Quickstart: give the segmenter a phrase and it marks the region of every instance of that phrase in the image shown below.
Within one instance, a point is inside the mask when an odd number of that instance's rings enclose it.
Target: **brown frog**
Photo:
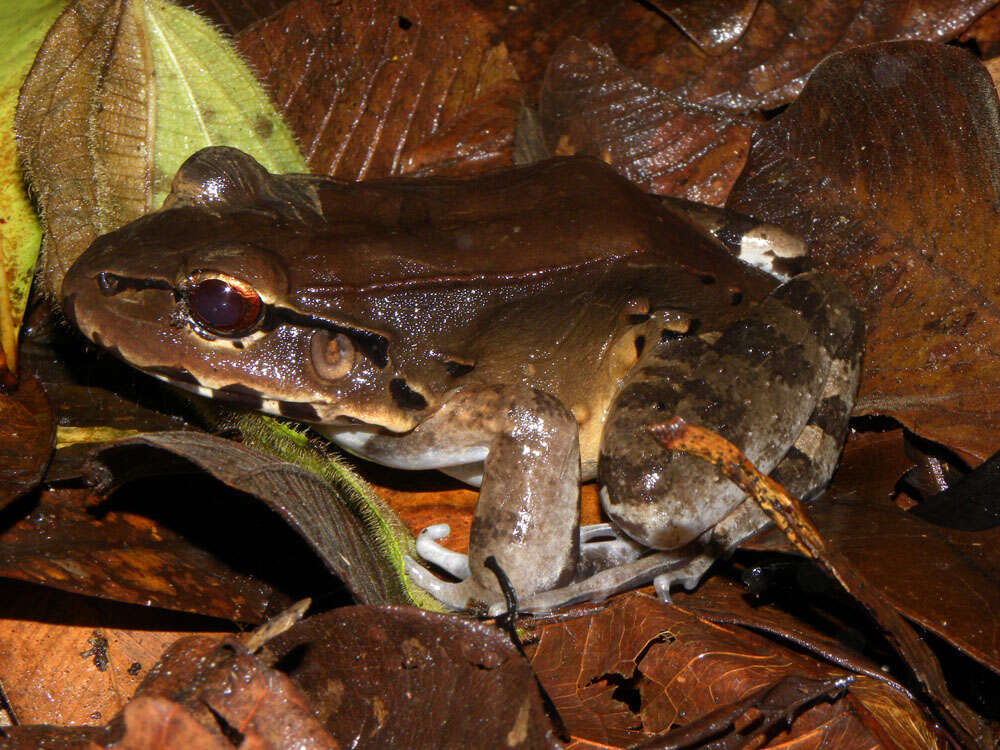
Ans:
[[[856,389],[863,328],[857,305],[840,285],[822,273],[801,274],[784,283],[735,257],[750,252],[776,269],[800,253],[781,232],[733,219],[717,209],[680,205],[645,194],[600,161],[578,156],[461,179],[387,179],[358,183],[307,175],[273,175],[235,148],[213,147],[195,154],[180,168],[163,208],[97,240],[72,267],[61,290],[65,312],[86,336],[148,374],[199,394],[310,423],[348,451],[386,465],[408,469],[436,468],[481,487],[466,560],[436,544],[448,527],[432,527],[418,539],[418,552],[463,580],[449,584],[410,560],[413,578],[450,608],[496,607],[502,599],[496,576],[483,562],[493,555],[527,611],[543,611],[567,602],[603,596],[654,578],[664,596],[677,581],[693,586],[715,555],[728,550],[765,523],[761,512],[707,462],[660,448],[645,429],[676,415],[718,431],[793,491],[806,496],[824,487],[836,463]],[[578,483],[596,477],[611,526],[579,529]]]

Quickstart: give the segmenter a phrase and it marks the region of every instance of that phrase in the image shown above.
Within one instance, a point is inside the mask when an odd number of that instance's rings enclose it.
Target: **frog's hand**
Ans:
[[[667,196],[662,196],[661,201],[664,208],[690,222],[712,235],[734,256],[784,281],[806,270],[808,266],[808,252],[804,239],[777,226],[759,222],[747,216],[725,209]]]
[[[467,466],[471,456],[485,456],[481,489],[470,532],[469,578],[456,584],[444,583],[412,564],[409,571],[419,585],[452,609],[465,609],[472,603],[494,604],[503,600],[495,574],[484,567],[485,558],[494,556],[519,597],[564,585],[575,577],[579,547],[579,488],[580,466],[578,428],[574,415],[553,396],[522,386],[467,387],[455,391],[432,416],[404,436],[374,437],[363,446],[363,454],[379,462],[411,468]]]
[[[839,450],[857,383],[856,371],[862,336],[861,312],[841,284],[821,274],[810,272],[787,282],[747,315],[714,338],[663,342],[646,354],[620,390],[605,425],[599,467],[604,508],[621,529],[640,542],[659,549],[674,549],[692,542],[725,518],[743,500],[743,493],[712,466],[697,457],[663,449],[650,437],[647,428],[679,414],[691,423],[711,429],[737,445],[761,470],[769,473],[788,455],[784,478],[787,482],[797,466],[807,466],[801,481],[821,484],[827,480]],[[812,469],[818,458],[822,466]]]

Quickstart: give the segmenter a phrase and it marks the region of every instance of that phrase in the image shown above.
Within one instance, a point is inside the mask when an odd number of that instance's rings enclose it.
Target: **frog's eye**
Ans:
[[[196,281],[187,291],[186,297],[191,316],[197,325],[214,334],[232,337],[246,334],[258,324],[262,316],[263,304],[261,298],[253,288],[243,282],[230,278],[208,277]]]
[[[355,348],[350,338],[342,333],[332,333],[321,329],[312,336],[312,359],[315,370],[323,378],[329,380],[337,380],[346,376],[352,369],[355,357]]]

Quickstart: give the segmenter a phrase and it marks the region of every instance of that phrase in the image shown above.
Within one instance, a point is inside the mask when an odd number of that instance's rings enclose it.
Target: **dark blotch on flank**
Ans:
[[[319,421],[319,416],[315,408],[312,404],[305,402],[297,402],[279,401],[278,405],[281,416],[291,419],[300,421],[313,422]]]
[[[402,378],[394,378],[390,384],[390,393],[395,403],[402,409],[415,410],[420,410],[426,408],[427,404],[426,399],[420,394],[410,388]]]

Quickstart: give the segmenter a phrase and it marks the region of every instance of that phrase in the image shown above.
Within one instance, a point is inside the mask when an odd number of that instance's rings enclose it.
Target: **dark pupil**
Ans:
[[[240,332],[253,326],[259,318],[261,307],[261,299],[250,290],[244,291],[220,279],[208,279],[198,283],[189,294],[189,307],[198,323],[214,331],[228,334]]]

